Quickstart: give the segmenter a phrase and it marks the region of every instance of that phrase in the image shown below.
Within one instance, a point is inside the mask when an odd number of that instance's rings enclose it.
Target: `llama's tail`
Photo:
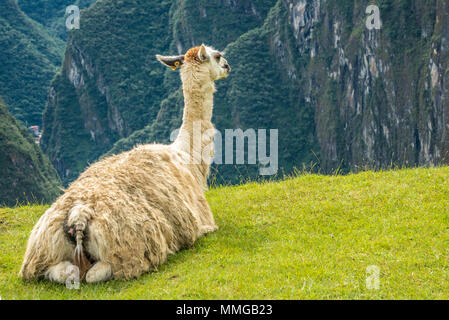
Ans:
[[[85,232],[87,228],[88,222],[92,216],[92,210],[86,206],[81,204],[76,204],[72,209],[69,214],[67,222],[69,235],[75,240],[76,245],[73,258],[73,264],[79,268],[80,280],[84,279],[85,275],[92,265],[88,258],[86,256],[83,243],[85,236]]]

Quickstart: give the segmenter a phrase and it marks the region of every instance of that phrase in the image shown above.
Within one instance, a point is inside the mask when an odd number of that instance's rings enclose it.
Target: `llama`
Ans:
[[[214,81],[228,76],[231,69],[221,53],[203,44],[190,50],[183,56],[156,56],[160,62],[173,69],[180,68],[185,103],[182,124],[177,139],[170,145],[151,144],[137,146],[133,150],[104,159],[90,166],[45,213],[34,227],[30,236],[20,275],[25,280],[44,278],[54,282],[65,283],[78,269],[81,280],[92,283],[116,279],[130,279],[155,269],[167,260],[168,255],[192,245],[200,236],[218,229],[204,194],[214,148],[196,164],[191,161],[196,151],[192,148],[194,138],[194,123],[201,124],[201,149],[213,144],[212,123],[213,95],[215,91]]]

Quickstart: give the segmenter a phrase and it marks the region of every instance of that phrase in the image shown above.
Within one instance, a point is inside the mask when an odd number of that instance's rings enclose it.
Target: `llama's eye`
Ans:
[[[221,58],[221,55],[217,53],[215,56],[216,61],[219,62]]]

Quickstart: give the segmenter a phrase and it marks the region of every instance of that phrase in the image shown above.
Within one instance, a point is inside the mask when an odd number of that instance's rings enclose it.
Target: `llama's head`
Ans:
[[[223,56],[222,53],[214,49],[204,45],[192,48],[184,55],[174,56],[166,56],[156,55],[157,59],[163,64],[169,67],[174,70],[181,66],[181,72],[195,73],[195,79],[201,76],[205,76],[213,81],[225,78],[229,75],[231,69],[227,61]]]

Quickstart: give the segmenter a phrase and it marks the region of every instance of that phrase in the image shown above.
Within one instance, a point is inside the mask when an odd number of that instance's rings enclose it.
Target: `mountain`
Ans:
[[[0,93],[9,107],[11,112],[18,120],[29,125],[41,125],[42,115],[47,99],[47,91],[52,79],[60,66],[64,47],[62,40],[52,37],[47,30],[23,13],[14,0],[1,0],[0,6]]]
[[[260,127],[268,120],[273,128],[280,128],[280,162],[284,160],[297,166],[316,155],[319,160],[318,167],[325,172],[340,170],[346,172],[369,168],[386,168],[396,165],[402,166],[435,165],[448,162],[449,142],[448,130],[449,116],[447,71],[448,71],[449,1],[381,1],[379,7],[383,24],[380,30],[369,30],[366,26],[368,1],[309,1],[287,0],[278,2],[271,12],[263,28],[249,32],[228,47],[227,52],[234,66],[243,69],[240,75],[235,72],[225,95],[224,105],[232,106],[234,118],[242,119],[238,126],[247,127]],[[271,68],[264,65],[268,58],[262,57],[259,52],[266,52],[272,59]],[[292,123],[285,122],[279,109],[291,114]],[[262,114],[264,120],[253,120],[265,109],[276,110],[271,114]],[[286,92],[270,101],[282,89],[290,85]],[[261,46],[255,49],[253,42],[261,38]],[[282,102],[281,97],[291,97],[291,101]],[[253,69],[257,80],[251,82]],[[265,97],[258,97],[271,89]],[[263,70],[257,70],[258,65],[264,66]],[[216,103],[220,109],[220,97]],[[276,83],[283,84],[276,89]]]
[[[28,125],[41,125],[43,111],[45,107],[51,81],[61,66],[67,34],[65,23],[66,14],[65,10],[67,6],[75,4],[82,9],[87,7],[95,0],[42,0],[38,1],[32,0],[1,0],[0,6],[0,94],[5,100],[14,116],[21,122]]]
[[[155,53],[170,54],[183,52],[189,47],[203,42],[224,50],[233,70],[227,81],[219,82],[214,108],[214,122],[220,131],[234,128],[279,129],[279,174],[305,166],[324,173],[357,171],[362,169],[401,166],[434,165],[448,162],[448,66],[448,1],[386,0],[378,3],[382,24],[379,30],[366,28],[367,7],[374,2],[347,0],[339,1],[303,0],[253,1],[249,0],[219,1],[123,1],[104,0],[93,5],[81,15],[86,28],[72,33],[67,46],[63,70],[53,82],[44,119],[44,148],[66,183],[74,179],[85,166],[102,155],[123,152],[138,143],[168,142],[171,132],[181,124],[182,97],[177,73],[165,70],[154,58]],[[238,182],[247,178],[258,179],[257,166],[220,165],[213,170],[214,179],[224,182]]]
[[[0,206],[6,205],[12,206],[26,202],[43,202],[47,203],[53,201],[59,194],[60,180],[55,170],[48,159],[42,152],[31,137],[27,130],[23,127],[11,116],[2,100],[0,99],[0,190]]]
[[[113,147],[115,142],[152,123],[158,118],[161,108],[174,101],[181,102],[180,96],[175,94],[179,90],[180,83],[175,74],[167,74],[165,69],[155,58],[155,54],[167,54],[178,50],[182,52],[191,46],[192,38],[207,26],[216,46],[224,48],[227,42],[235,40],[248,29],[263,23],[263,14],[268,11],[267,1],[255,1],[264,9],[258,10],[253,3],[244,6],[231,2],[214,1],[219,7],[212,6],[210,1],[147,1],[141,0],[124,1],[107,0],[95,3],[80,16],[83,23],[81,29],[72,31],[68,42],[62,71],[53,81],[50,91],[48,106],[44,114],[44,133],[42,145],[65,182],[75,179],[88,163],[93,161]],[[231,13],[234,20],[242,23],[229,23],[226,32],[219,33],[214,25],[226,24]],[[198,23],[196,18],[200,9],[203,17]],[[175,108],[182,109],[182,104],[177,103]],[[221,17],[220,21],[214,18]]]
[[[346,171],[364,168],[381,168],[396,165],[404,166],[435,165],[448,162],[449,142],[447,123],[449,119],[447,98],[449,91],[447,79],[448,65],[449,7],[449,1],[397,1],[389,0],[378,2],[382,21],[381,30],[368,30],[365,26],[368,15],[366,11],[370,1],[344,1],[340,2],[308,1],[292,1],[283,1],[283,7],[286,13],[285,20],[290,27],[291,36],[280,40],[278,58],[285,52],[287,58],[305,62],[304,72],[296,65],[291,71],[303,81],[304,99],[315,109],[315,130],[319,146],[320,166],[326,169],[340,168]]]
[[[42,25],[53,35],[66,40],[67,34],[65,20],[68,16],[66,13],[66,8],[71,5],[77,5],[81,10],[90,6],[95,0],[38,0],[40,1],[32,0],[18,0],[18,4],[21,10],[29,17]]]
[[[170,35],[167,27],[170,7],[169,1],[105,1],[97,2],[81,14],[82,27],[72,31],[68,42],[62,71],[55,78],[50,89],[48,105],[44,115],[44,131],[42,146],[63,178],[72,180],[82,171],[88,162],[94,161],[112,147],[112,143],[121,138],[146,125],[157,113],[157,106],[160,102],[164,93],[162,85],[164,74],[153,57],[156,53],[169,51]]]

